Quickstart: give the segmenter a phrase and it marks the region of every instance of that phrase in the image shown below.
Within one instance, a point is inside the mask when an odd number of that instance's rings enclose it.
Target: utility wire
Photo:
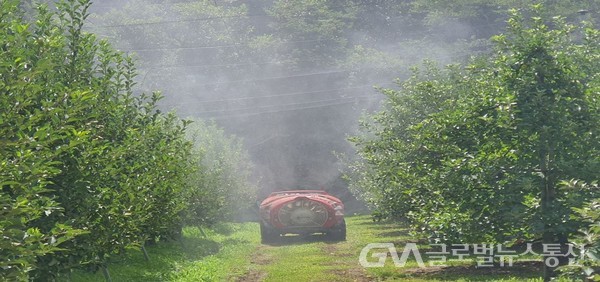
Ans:
[[[157,47],[153,48],[131,49],[125,49],[120,51],[125,52],[136,52],[157,51],[163,51],[168,50],[166,51],[177,50],[185,50],[208,49],[216,49],[233,48],[246,46],[250,45],[247,43],[241,44],[236,44],[217,45],[199,46],[194,46],[172,47]],[[331,41],[335,39],[328,38],[326,39],[310,39],[306,40],[286,41],[280,42],[286,44],[295,43],[299,43],[316,42]]]
[[[261,115],[267,114],[282,113],[295,111],[299,111],[319,108],[336,106],[355,103],[353,101],[342,102],[332,103],[320,105],[306,107],[292,108],[294,109],[277,110],[267,111],[252,113],[234,114],[228,115],[223,115],[207,117],[205,118],[214,119],[222,119],[240,117],[245,117]],[[374,99],[368,99],[373,101]]]
[[[327,75],[343,73],[352,72],[357,70],[341,70],[337,71],[333,71],[321,72],[302,74],[286,76],[270,77],[255,79],[237,80],[217,82],[201,84],[194,85],[194,87],[200,87],[214,85],[218,85],[238,83],[247,83],[260,81],[264,81],[284,79],[313,76],[318,75]]]
[[[236,80],[199,84],[194,85],[194,87],[200,87],[214,85],[218,85],[238,83],[248,83],[262,81],[276,80],[294,78],[315,76],[316,75],[328,75],[344,73],[357,72],[372,69],[377,69],[377,67],[367,67],[363,68],[351,69],[332,71],[319,72],[300,74],[285,76],[269,77],[253,79]],[[145,81],[146,75],[151,71],[147,71],[145,76],[143,80]]]
[[[292,96],[309,95],[322,93],[335,92],[339,92],[341,91],[359,89],[369,87],[376,87],[386,85],[395,85],[395,83],[383,83],[381,84],[374,84],[364,85],[352,87],[331,89],[321,90],[317,91],[303,92],[298,92],[288,93],[276,95],[269,95],[250,97],[235,98],[225,99],[212,100],[198,101],[194,101],[182,103],[168,103],[165,105],[176,105],[199,104],[211,103],[232,102],[239,101],[260,99],[271,98],[288,97]]]
[[[169,24],[175,23],[194,22],[206,21],[222,19],[226,19],[238,17],[270,17],[277,18],[277,17],[266,13],[262,14],[244,15],[243,14],[223,16],[219,16],[200,18],[183,19],[173,20],[167,20],[152,22],[131,23],[125,24],[96,25],[92,22],[90,22],[94,27],[103,28],[123,27],[138,26],[150,25]],[[361,6],[370,5],[370,3],[361,3],[353,5],[341,5],[329,7],[330,10],[334,10],[340,8],[352,8]],[[310,16],[308,15],[295,15],[288,18],[300,18]]]
[[[176,65],[139,65],[138,69],[147,71],[152,70],[159,69],[182,68],[193,68],[228,67],[251,66],[277,65],[283,66],[286,65],[293,65],[297,63],[311,63],[315,61],[301,60],[297,61],[283,62],[276,61],[272,62],[256,62],[242,63],[220,64],[198,64],[184,65],[180,64]],[[450,53],[450,55],[454,55],[450,58],[460,58],[466,55],[472,54],[474,52],[465,51],[456,52]],[[373,69],[379,68],[383,69],[393,67],[395,66],[388,66],[386,67],[369,67]]]
[[[196,114],[204,114],[223,113],[235,111],[244,111],[260,109],[266,109],[276,107],[281,108],[288,107],[303,106],[307,106],[313,104],[325,103],[339,101],[350,100],[354,100],[373,97],[371,96],[357,96],[353,97],[344,97],[329,99],[297,103],[293,103],[274,105],[264,105],[251,107],[237,108],[227,109],[221,110],[203,111]]]
[[[98,28],[105,28],[124,27],[143,26],[147,26],[165,24],[178,23],[197,22],[214,20],[231,18],[240,17],[262,17],[269,16],[266,14],[262,15],[258,14],[256,15],[239,15],[221,16],[201,18],[187,19],[172,20],[168,20],[152,22],[131,23],[123,24],[119,24],[99,25],[95,25],[91,22],[92,26]]]
[[[208,64],[186,65],[151,65],[145,66],[141,65],[138,69],[148,70],[155,69],[159,69],[182,68],[192,68],[225,67],[251,66],[274,65],[285,65],[293,63],[291,62],[258,62],[254,63],[245,63],[223,64]],[[294,63],[307,62],[313,62],[311,61],[294,61]]]

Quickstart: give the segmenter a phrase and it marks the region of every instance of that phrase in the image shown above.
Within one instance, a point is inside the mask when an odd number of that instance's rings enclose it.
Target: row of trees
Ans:
[[[594,216],[599,191],[582,184],[597,181],[600,167],[600,32],[592,25],[573,26],[558,17],[551,20],[541,14],[541,7],[535,5],[527,19],[513,9],[505,33],[493,37],[494,51],[483,58],[475,58],[466,66],[454,65],[444,68],[429,64],[415,71],[411,78],[400,84],[401,90],[381,89],[386,98],[384,109],[364,122],[363,133],[351,140],[358,146],[360,159],[353,167],[352,184],[354,191],[371,204],[382,217],[408,219],[417,234],[429,237],[432,241],[470,243],[501,243],[539,239],[544,243],[568,243],[582,227],[598,225],[598,217]],[[572,211],[576,207],[584,220]],[[550,277],[551,269],[546,269],[545,278]],[[587,233],[597,234],[597,226]]]
[[[184,222],[206,224],[233,215],[235,209],[243,209],[250,201],[239,201],[253,198],[247,182],[247,173],[239,175],[231,171],[240,168],[248,169],[248,160],[238,142],[211,125],[181,120],[172,113],[162,114],[155,106],[162,96],[158,93],[136,95],[133,90],[136,72],[133,60],[114,50],[108,43],[82,31],[90,3],[86,0],[69,0],[56,3],[58,10],[55,14],[45,6],[38,6],[34,17],[19,0],[0,1],[0,180],[0,279],[5,280],[52,279],[76,267],[86,266],[90,270],[104,269],[110,256],[123,252],[129,247],[143,247],[148,241],[179,237]],[[238,205],[234,207],[221,200],[234,192],[238,197]],[[194,144],[189,135],[196,135]]]
[[[371,85],[386,85],[395,77],[408,77],[408,65],[418,64],[425,56],[446,62],[461,60],[471,54],[488,50],[490,36],[503,30],[509,7],[525,7],[538,1],[493,0],[432,1],[428,0],[298,0],[203,1],[106,0],[95,3],[87,28],[111,39],[119,48],[137,53],[140,58],[140,83],[142,89],[162,89],[176,94],[167,96],[159,105],[164,108],[175,108],[180,112],[202,118],[215,118],[220,125],[244,138],[263,178],[263,193],[283,187],[297,187],[340,186],[336,192],[345,195],[346,187],[334,184],[340,175],[332,151],[352,155],[354,150],[345,141],[347,133],[354,131],[361,111],[375,109],[382,96],[373,93]],[[580,10],[594,10],[595,1],[548,1],[544,14],[562,14],[574,20]]]

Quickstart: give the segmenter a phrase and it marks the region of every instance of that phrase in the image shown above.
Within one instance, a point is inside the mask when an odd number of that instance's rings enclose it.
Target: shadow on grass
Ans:
[[[161,242],[155,245],[146,247],[149,259],[150,260],[146,260],[141,249],[134,248],[130,248],[122,255],[113,257],[109,263],[109,271],[113,281],[170,281],[174,272],[176,273],[182,266],[219,252],[222,246],[221,243],[209,239],[193,237],[187,237],[179,241],[175,241]],[[101,272],[92,273],[84,270],[74,272],[70,281],[104,281]]]
[[[221,242],[225,245],[238,245],[247,244],[251,244],[252,242],[248,240],[239,238],[228,238],[224,240]]]
[[[410,278],[437,279],[446,281],[461,280],[475,280],[479,281],[482,279],[486,280],[493,279],[498,279],[511,277],[526,278],[541,278],[540,274],[542,270],[542,262],[534,261],[524,261],[520,262],[516,262],[511,266],[506,266],[478,267],[475,265],[453,266],[418,268],[414,268],[403,271],[402,274],[391,276],[395,278]]]
[[[281,246],[296,245],[309,244],[318,242],[322,242],[328,244],[335,244],[341,242],[337,240],[333,240],[322,234],[312,234],[310,235],[291,235],[281,236],[274,241],[273,242],[264,244],[264,245],[275,246]]]
[[[238,229],[231,223],[225,223],[219,222],[211,226],[211,228],[215,233],[223,235],[228,236],[234,233]]]
[[[396,231],[391,231],[383,232],[376,235],[379,237],[385,237],[394,238],[401,237],[405,237],[409,236],[409,233],[405,230],[394,230]]]
[[[495,266],[477,266],[475,262],[471,260],[475,257],[470,251],[463,263],[453,264],[446,266],[429,266],[430,258],[425,254],[428,252],[439,252],[439,246],[430,245],[428,241],[424,238],[412,237],[409,234],[405,225],[401,223],[379,222],[375,222],[363,220],[355,222],[355,224],[373,231],[378,241],[393,243],[400,255],[407,243],[414,243],[418,244],[418,251],[422,257],[424,263],[427,267],[417,267],[414,253],[409,254],[407,263],[414,265],[413,267],[399,267],[369,268],[368,272],[378,280],[408,280],[413,279],[417,280],[456,281],[487,281],[495,279],[506,279],[510,278],[525,279],[540,279],[542,271],[543,265],[542,261],[524,260],[515,260],[512,265],[499,266],[497,261]],[[509,250],[513,250],[520,254],[524,252],[524,246],[514,246]],[[532,249],[536,251],[542,247],[535,244]],[[457,259],[455,256],[448,256],[448,260]],[[387,262],[390,263],[391,259],[388,252]],[[448,252],[454,248],[448,244]],[[524,259],[530,259],[534,257],[524,257]]]
[[[207,239],[201,238],[186,238],[180,242],[181,247],[186,259],[191,260],[197,260],[202,258],[213,254],[218,253],[221,248],[221,244],[215,241]]]
[[[395,220],[387,219],[379,220],[375,220],[371,218],[363,216],[355,222],[355,224],[360,225],[371,225],[375,226],[390,225],[396,225],[401,224],[402,220]]]

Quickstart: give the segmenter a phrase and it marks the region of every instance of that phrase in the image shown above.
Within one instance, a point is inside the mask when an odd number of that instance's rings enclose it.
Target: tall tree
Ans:
[[[526,20],[513,10],[505,34],[494,37],[495,51],[490,58],[479,58],[466,67],[455,66],[442,70],[431,66],[404,83],[401,91],[383,90],[388,97],[385,110],[376,116],[362,137],[354,139],[363,161],[358,166],[367,172],[358,176],[355,185],[385,216],[406,216],[417,230],[424,231],[431,239],[454,242],[504,242],[521,238],[541,238],[544,243],[564,243],[580,226],[582,222],[569,220],[572,207],[581,205],[592,194],[563,189],[558,182],[570,179],[596,180],[600,161],[599,157],[600,143],[599,68],[597,64],[600,48],[598,32],[591,24],[579,29],[558,18],[548,23],[536,15],[541,7],[535,6],[530,20]],[[546,268],[545,277],[550,277],[552,268]]]
[[[242,140],[234,136],[227,136],[223,129],[219,127],[213,122],[206,122],[195,118],[187,131],[187,136],[193,143],[193,149],[199,157],[197,166],[202,168],[188,178],[191,188],[188,195],[188,206],[186,218],[188,224],[211,224],[220,220],[227,220],[248,219],[247,213],[256,203],[256,196],[257,188],[252,181],[252,164],[247,153],[244,149]]]
[[[121,252],[128,246],[141,246],[147,239],[170,236],[180,224],[179,212],[185,208],[183,197],[187,182],[185,178],[193,168],[189,155],[191,147],[184,137],[186,123],[171,114],[162,114],[155,109],[161,94],[134,96],[133,89],[135,72],[132,59],[115,50],[107,43],[82,30],[90,3],[86,0],[66,0],[55,3],[58,9],[54,14],[46,5],[37,6],[36,13],[25,15],[18,1],[2,1],[0,23],[0,106],[0,203],[1,207],[0,234],[2,238],[0,253],[0,277],[7,280],[54,279],[62,272],[85,264],[93,269],[103,265],[111,255]]]

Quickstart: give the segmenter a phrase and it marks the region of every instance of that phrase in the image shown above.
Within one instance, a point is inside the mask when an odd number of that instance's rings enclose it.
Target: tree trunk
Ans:
[[[552,201],[551,194],[553,189],[547,181],[547,177],[544,176],[542,191],[541,196],[541,204],[543,225],[542,244],[550,244],[554,243],[554,238],[553,234],[551,230],[551,224],[549,221],[548,216],[551,211],[550,206],[552,205]],[[551,277],[553,277],[554,272],[554,268],[549,266],[548,261],[549,257],[544,257],[543,262],[543,277],[545,282],[550,281]]]
[[[545,129],[541,135],[542,137],[540,149],[540,168],[543,175],[541,195],[541,204],[543,225],[542,244],[560,244],[560,254],[557,256],[543,256],[543,275],[544,281],[550,281],[555,275],[554,271],[556,267],[567,263],[568,259],[565,254],[568,252],[568,235],[564,233],[557,233],[555,229],[558,223],[556,222],[557,204],[557,181],[553,167],[554,148],[555,144],[551,135]]]
[[[551,218],[552,208],[555,196],[554,186],[550,177],[550,153],[546,131],[544,130],[541,135],[541,143],[539,147],[540,151],[540,169],[543,177],[541,185],[541,207],[543,227],[542,240],[542,245],[551,244],[555,242],[552,230],[552,222]],[[543,278],[545,282],[549,282],[554,275],[554,267],[549,266],[550,257],[543,257]]]

